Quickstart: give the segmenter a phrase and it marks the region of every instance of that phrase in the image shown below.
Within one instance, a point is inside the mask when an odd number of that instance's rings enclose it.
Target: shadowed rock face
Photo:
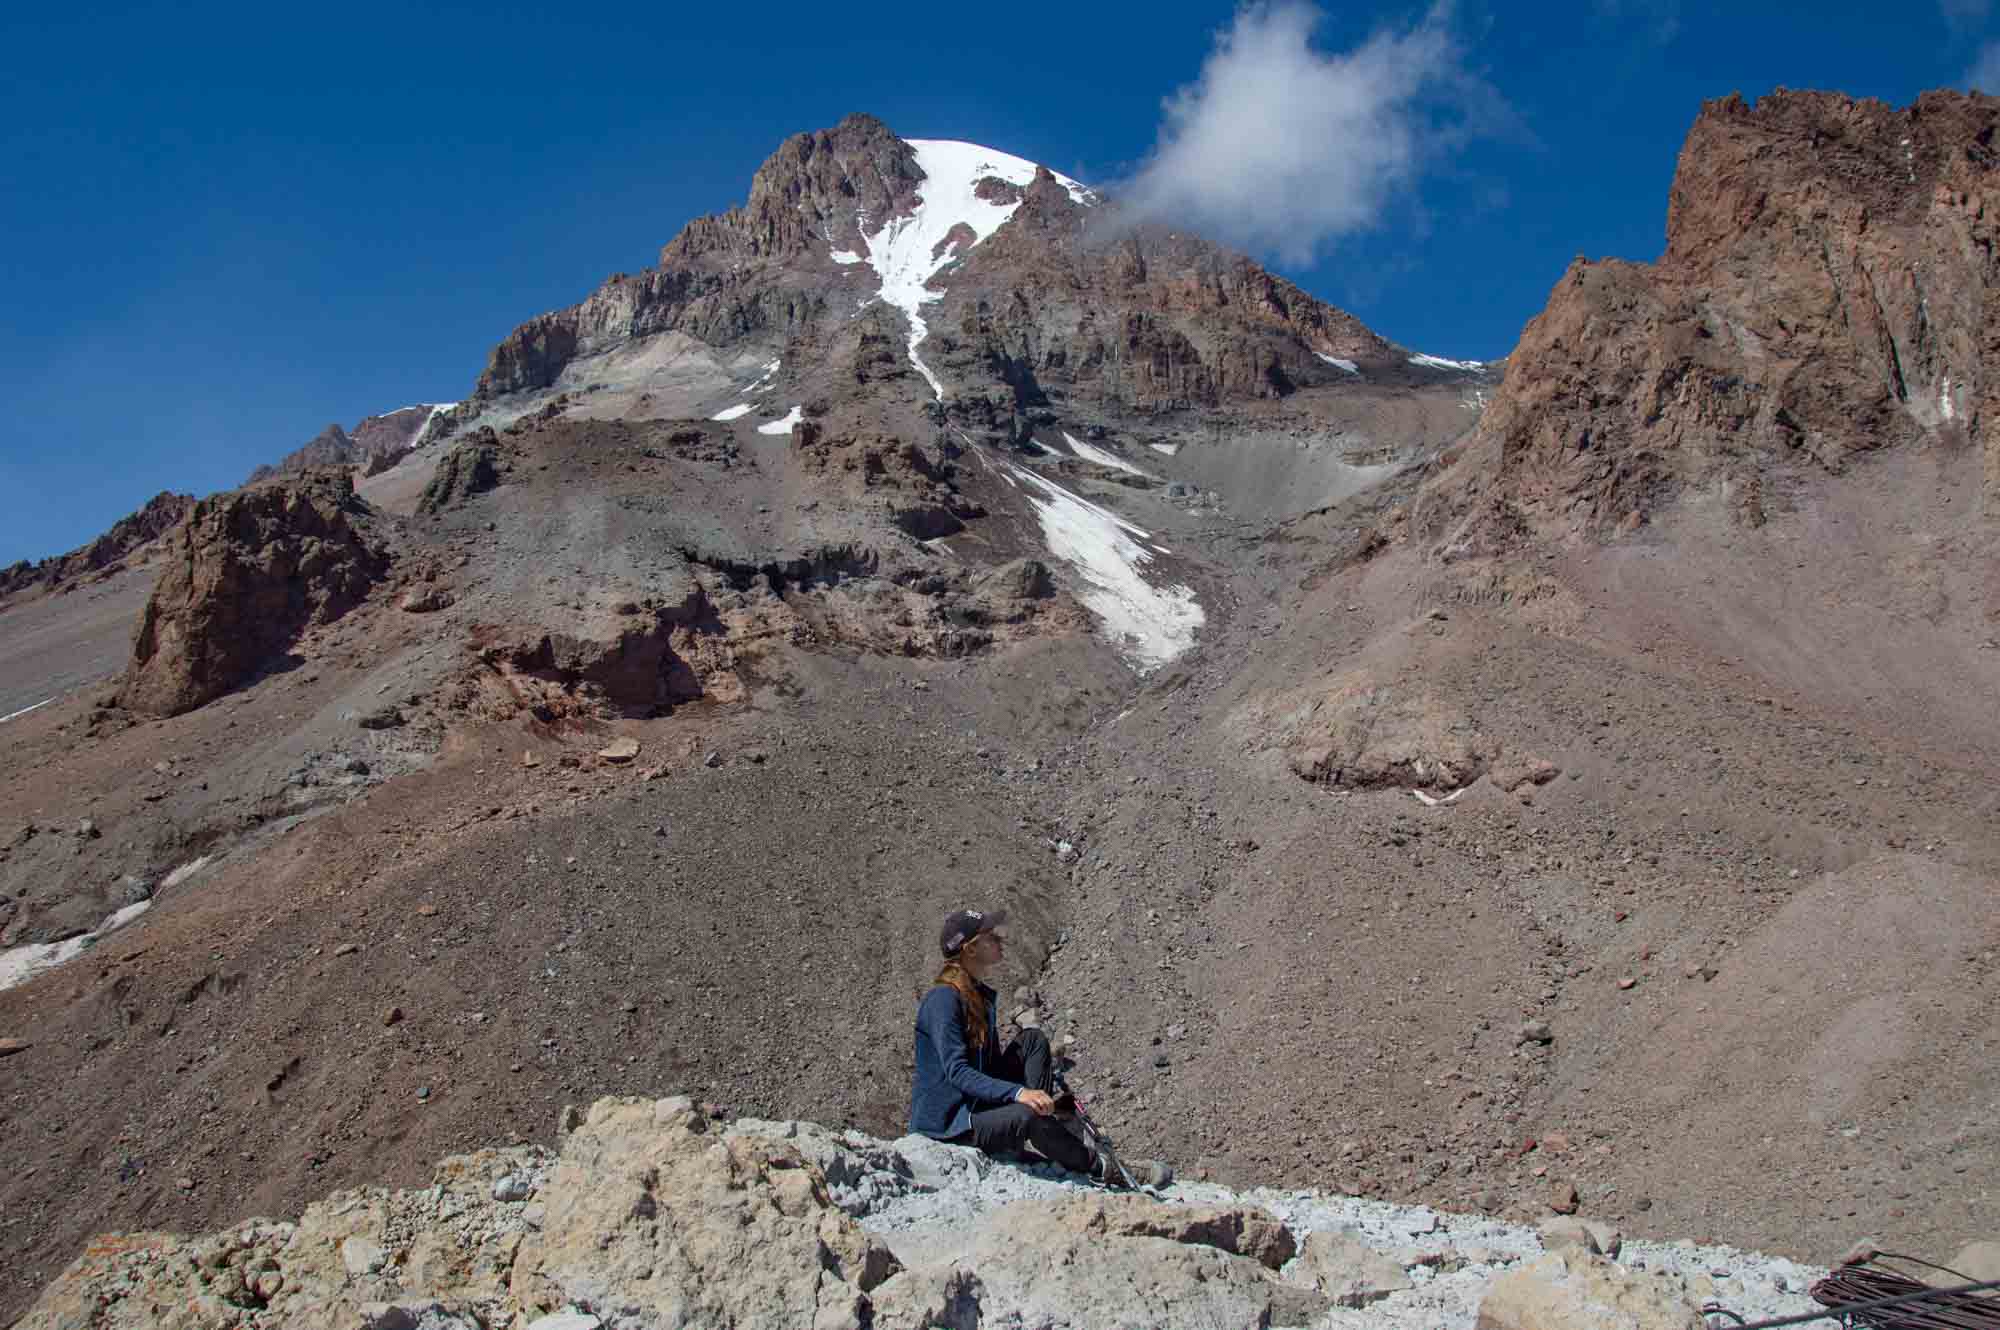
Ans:
[[[201,501],[173,535],[159,581],[135,632],[132,658],[121,691],[121,703],[132,710],[160,715],[180,714],[227,692],[283,651],[308,626],[330,622],[354,607],[386,572],[389,557],[370,543],[353,521],[367,510],[355,499],[348,476],[312,472],[296,481],[255,487]]]
[[[1688,134],[1671,194],[1665,252],[1656,264],[1576,260],[1510,357],[1506,381],[1482,420],[1465,475],[1447,486],[1454,516],[1477,518],[1458,539],[1493,538],[1509,509],[1536,526],[1588,531],[1635,525],[1688,487],[1718,486],[1748,524],[1762,524],[1766,471],[1794,460],[1838,472],[1856,453],[1922,443],[1964,447],[2000,404],[2000,261],[1995,252],[1998,100],[1937,91],[1902,109],[1837,94],[1778,92],[1752,104],[1735,95],[1708,103]],[[1986,442],[1986,502],[2000,500],[2000,448]]]

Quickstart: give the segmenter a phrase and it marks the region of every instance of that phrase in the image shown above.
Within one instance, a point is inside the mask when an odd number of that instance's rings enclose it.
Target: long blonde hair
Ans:
[[[988,1009],[986,999],[976,982],[957,957],[947,959],[933,982],[951,987],[958,995],[966,1029],[965,1036],[968,1047],[976,1051],[984,1048],[988,1038]]]

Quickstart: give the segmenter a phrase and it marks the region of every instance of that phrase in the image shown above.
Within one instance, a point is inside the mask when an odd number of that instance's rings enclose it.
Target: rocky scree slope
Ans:
[[[1837,473],[1871,452],[1919,444],[1966,449],[1983,436],[1983,502],[2000,503],[2000,445],[1982,425],[2000,405],[2000,260],[1994,256],[2000,101],[1977,94],[1929,92],[1905,109],[1831,93],[1778,91],[1751,104],[1737,95],[1707,103],[1687,136],[1671,191],[1665,253],[1653,264],[1577,259],[1552,291],[1547,308],[1528,325],[1474,440],[1441,483],[1425,528],[1453,553],[1503,541],[1523,525],[1552,534],[1634,528],[1684,493],[1710,495],[1752,527],[1783,505],[1800,466]]]

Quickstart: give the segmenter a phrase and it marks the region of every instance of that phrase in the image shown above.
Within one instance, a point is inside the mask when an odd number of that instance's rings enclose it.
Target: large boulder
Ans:
[[[862,1326],[869,1316],[868,1292],[899,1268],[889,1250],[831,1204],[823,1175],[782,1142],[709,1134],[704,1117],[686,1100],[600,1099],[568,1139],[541,1198],[546,1212],[542,1231],[525,1242],[512,1270],[511,1296],[530,1317],[575,1303],[632,1323],[660,1327],[729,1326],[809,1327]]]
[[[1127,1325],[1172,1330],[1303,1325],[1324,1314],[1330,1304],[1324,1295],[1279,1281],[1263,1263],[1292,1248],[1291,1234],[1272,1216],[1252,1206],[1234,1209],[1167,1204],[1141,1197],[1087,1195],[1016,1202],[986,1217],[955,1256],[903,1272],[876,1290],[873,1321],[878,1330],[913,1330],[933,1326],[1033,1326],[1056,1330]]]
[[[442,1161],[430,1187],[400,1191],[372,1188],[336,1193],[306,1209],[296,1224],[253,1220],[205,1238],[156,1233],[97,1237],[18,1323],[18,1330],[217,1330],[249,1324],[285,1325],[290,1330],[527,1325],[587,1308],[597,1323],[679,1330],[725,1325],[741,1330],[858,1329],[871,1317],[870,1293],[898,1270],[890,1251],[832,1205],[821,1172],[782,1141],[716,1134],[688,1099],[601,1099],[565,1139],[559,1157],[530,1146],[484,1151]]]
[[[1675,1278],[1625,1267],[1573,1247],[1551,1252],[1496,1279],[1480,1303],[1474,1330],[1702,1330],[1704,1322],[1698,1305]]]
[[[355,496],[347,474],[311,473],[202,500],[166,538],[162,571],[136,631],[119,701],[130,710],[160,715],[180,714],[229,691],[287,649],[306,628],[331,622],[357,606],[387,571],[390,556],[362,529],[369,510]]]

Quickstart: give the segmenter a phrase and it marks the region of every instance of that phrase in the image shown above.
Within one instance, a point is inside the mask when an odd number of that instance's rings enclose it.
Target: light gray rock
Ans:
[[[730,1123],[728,1134],[786,1142],[822,1171],[833,1203],[851,1216],[862,1217],[878,1206],[917,1187],[911,1166],[899,1151],[859,1132],[837,1131],[811,1123],[743,1118]]]
[[[524,1202],[534,1193],[530,1180],[517,1174],[507,1174],[496,1180],[493,1185],[492,1193],[494,1200],[502,1202]]]
[[[618,1307],[620,1321],[663,1326],[815,1327],[860,1326],[868,1310],[867,1293],[899,1268],[888,1248],[831,1204],[823,1175],[788,1142],[710,1133],[707,1119],[686,1096],[657,1100],[606,1098],[594,1103],[567,1139],[538,1197],[546,1211],[543,1229],[523,1238],[512,1269],[510,1294],[530,1314],[569,1306]]]
[[[1100,1327],[1149,1327],[1155,1330],[1211,1330],[1212,1326],[1302,1326],[1327,1311],[1330,1302],[1317,1292],[1283,1283],[1249,1257],[1233,1255],[1214,1247],[1160,1237],[1071,1232],[1049,1225],[1043,1204],[1024,1201],[1002,1209],[987,1220],[960,1266],[976,1273],[983,1291],[979,1303],[983,1325],[1042,1327],[1046,1330],[1096,1330]]]
[[[360,1330],[480,1330],[479,1320],[468,1310],[456,1308],[434,1300],[411,1300],[391,1303],[368,1303],[360,1308]]]
[[[981,1330],[983,1285],[973,1272],[953,1265],[907,1269],[884,1282],[872,1295],[874,1330]]]
[[[528,1330],[598,1330],[603,1322],[596,1316],[577,1311],[569,1310],[546,1315],[536,1319],[529,1324]]]
[[[1546,1254],[1495,1279],[1481,1300],[1475,1324],[1476,1330],[1704,1330],[1701,1312],[1679,1281],[1667,1276],[1629,1269],[1572,1247]]]
[[[1414,1286],[1403,1265],[1346,1234],[1321,1231],[1308,1235],[1296,1259],[1285,1268],[1285,1278],[1326,1295],[1338,1306],[1358,1309]]]
[[[350,1276],[359,1277],[375,1273],[382,1269],[388,1258],[385,1249],[377,1242],[357,1235],[347,1238],[340,1246],[341,1260],[344,1268]]]

